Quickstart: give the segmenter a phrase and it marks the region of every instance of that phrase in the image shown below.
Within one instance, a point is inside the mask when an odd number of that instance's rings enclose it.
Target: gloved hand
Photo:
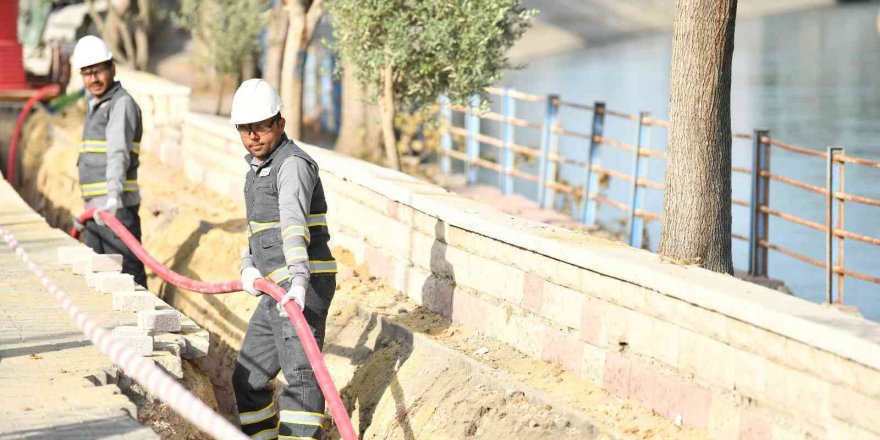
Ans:
[[[78,217],[74,216],[75,217],[72,217],[73,228],[78,231],[81,232],[85,229],[85,225],[79,221]]]
[[[256,280],[262,278],[260,271],[254,267],[247,267],[241,271],[241,278],[243,289],[248,293],[254,296],[258,296],[263,294],[253,286]]]
[[[121,204],[118,198],[113,197],[109,197],[103,207],[98,209],[94,211],[93,217],[94,221],[100,226],[106,226],[104,222],[100,220],[99,215],[102,212],[107,212],[115,217],[117,211]]]
[[[299,306],[301,310],[304,308],[306,289],[299,285],[292,285],[287,293],[276,306],[279,311],[279,316],[287,317],[289,315],[284,308],[284,305],[288,302],[292,300]]]

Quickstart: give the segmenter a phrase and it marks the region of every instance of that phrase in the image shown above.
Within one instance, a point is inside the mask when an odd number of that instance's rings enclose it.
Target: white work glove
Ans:
[[[279,316],[285,317],[289,316],[284,307],[286,303],[292,300],[298,305],[301,310],[304,309],[306,291],[304,287],[297,285],[292,285],[287,293],[276,306],[279,311]]]
[[[243,289],[248,293],[254,296],[258,296],[263,293],[258,290],[254,287],[255,280],[263,278],[260,272],[256,267],[247,267],[241,271],[241,278]]]
[[[78,218],[74,216],[75,217],[72,217],[73,228],[78,231],[81,232],[85,229],[85,225],[84,224],[80,222]]]
[[[116,213],[119,208],[121,204],[118,198],[113,197],[109,197],[103,207],[98,209],[94,212],[93,217],[94,221],[100,226],[107,226],[104,222],[99,219],[99,213],[103,212],[107,212],[115,217]]]

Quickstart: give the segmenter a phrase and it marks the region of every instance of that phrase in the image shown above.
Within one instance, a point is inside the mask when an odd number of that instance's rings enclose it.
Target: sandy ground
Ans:
[[[483,336],[419,308],[354,264],[353,258],[342,249],[335,249],[336,256],[347,268],[340,273],[334,306],[328,323],[327,362],[364,438],[498,438],[515,433],[516,438],[585,438],[559,411],[532,403],[518,394],[508,394],[473,380],[481,375],[455,366],[467,357],[479,370],[494,371],[589,420],[605,431],[632,438],[706,438],[705,433],[681,428],[634,403],[609,396],[597,386],[566,373],[560,365],[535,360],[502,343]],[[140,208],[146,247],[156,258],[182,274],[198,279],[221,280],[237,276],[239,248],[245,244],[242,200],[227,199],[188,182],[179,174],[144,154],[139,175],[144,202]],[[75,179],[75,145],[83,110],[74,108],[64,117],[53,117],[54,128],[45,128],[46,116],[33,118],[24,158],[25,198],[57,226],[66,226],[70,215],[81,210]],[[209,376],[220,412],[234,420],[234,407],[229,382],[232,364],[256,301],[248,294],[204,295],[181,291],[150,274],[148,287],[211,332],[210,353],[195,365]],[[358,307],[426,338],[454,355],[433,355],[401,337],[389,338],[376,333]],[[154,423],[166,423],[167,407],[153,409]],[[466,414],[455,419],[439,415],[451,412]],[[480,392],[460,392],[464,383]]]

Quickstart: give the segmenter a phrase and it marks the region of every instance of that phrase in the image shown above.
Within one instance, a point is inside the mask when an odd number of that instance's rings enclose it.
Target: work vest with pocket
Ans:
[[[107,138],[106,131],[110,116],[116,104],[123,98],[131,99],[134,103],[133,98],[116,81],[90,110],[84,125],[77,163],[81,193],[82,197],[86,200],[108,194],[108,185],[106,172],[107,166]],[[139,163],[140,143],[143,131],[139,108],[137,108],[137,117],[132,145],[128,146],[130,161],[123,180],[121,197],[123,206],[133,206],[141,203],[137,181],[137,175]]]
[[[286,137],[282,142],[256,170],[252,169],[247,173],[244,190],[248,223],[247,228],[248,241],[252,257],[257,268],[263,275],[279,285],[290,278],[287,261],[285,257],[280,219],[277,171],[285,161],[299,158],[308,162],[317,169],[317,165],[311,157]],[[310,201],[310,210],[307,221],[307,253],[309,270],[312,277],[336,274],[337,268],[328,245],[330,236],[326,221],[327,206],[321,181],[319,176]]]

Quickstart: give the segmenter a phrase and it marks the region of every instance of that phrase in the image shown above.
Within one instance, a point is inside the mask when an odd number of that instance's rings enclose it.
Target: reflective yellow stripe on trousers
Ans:
[[[259,410],[250,412],[243,413],[239,415],[241,425],[247,425],[257,423],[264,420],[268,419],[276,414],[274,403],[270,403],[270,404],[263,408]]]

